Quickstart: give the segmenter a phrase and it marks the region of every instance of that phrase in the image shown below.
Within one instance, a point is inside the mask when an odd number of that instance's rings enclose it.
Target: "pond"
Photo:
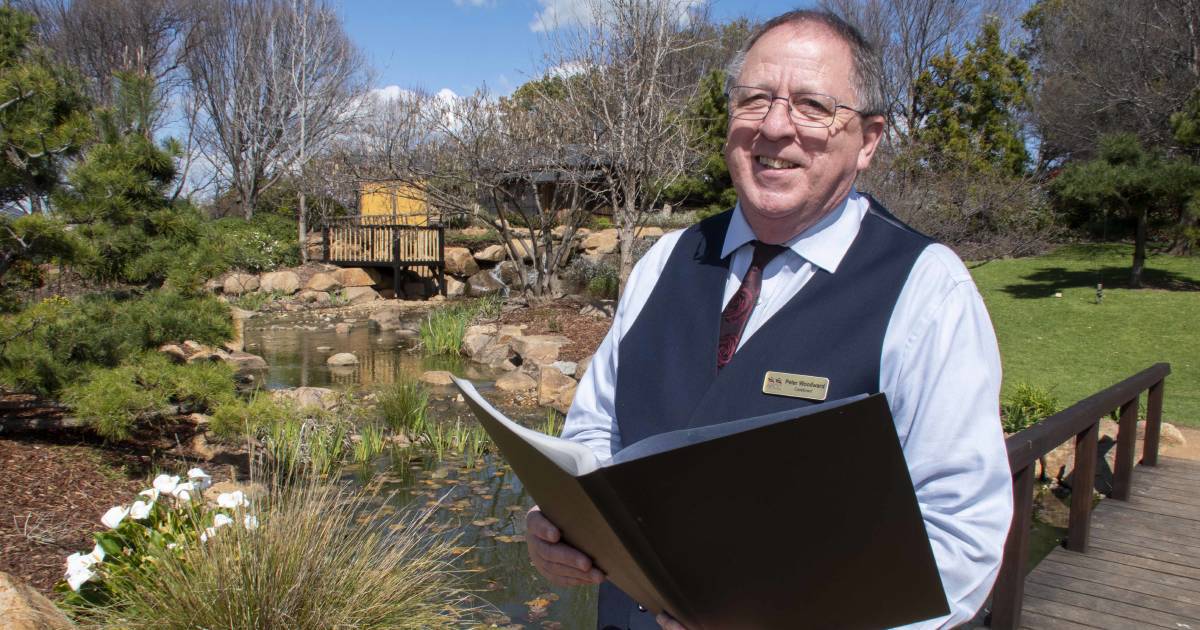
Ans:
[[[510,620],[499,624],[554,628],[586,628],[595,626],[596,588],[555,588],[537,574],[527,558],[524,542],[524,514],[533,504],[520,482],[503,462],[488,456],[470,463],[458,456],[440,460],[384,456],[375,462],[370,478],[380,485],[382,498],[398,511],[410,508],[434,508],[434,529],[457,538],[458,561],[467,572],[466,585]],[[417,377],[426,370],[445,370],[472,380],[484,396],[495,398],[492,384],[498,373],[454,358],[427,358],[414,350],[415,340],[403,334],[377,331],[365,318],[352,322],[348,333],[335,332],[336,319],[313,313],[250,320],[244,335],[247,351],[264,357],[270,366],[260,377],[269,389],[304,386],[354,390],[389,384],[404,376]],[[476,422],[466,405],[456,400],[450,387],[431,387],[430,418],[448,424]],[[504,408],[509,417],[535,427],[545,419],[546,411],[535,408]],[[360,359],[357,366],[333,369],[324,363],[333,352],[352,352]],[[350,468],[348,476],[367,476]]]

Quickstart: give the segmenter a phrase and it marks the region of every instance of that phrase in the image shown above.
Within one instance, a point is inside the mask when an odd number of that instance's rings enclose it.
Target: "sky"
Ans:
[[[404,89],[420,88],[432,92],[449,90],[460,96],[485,85],[492,91],[506,96],[523,83],[540,75],[543,48],[547,27],[570,19],[579,14],[585,0],[334,0],[348,35],[361,49],[374,72],[374,88],[381,89],[394,86]],[[712,0],[710,7],[715,21],[725,21],[743,15],[760,21],[796,7],[812,4],[801,0]]]

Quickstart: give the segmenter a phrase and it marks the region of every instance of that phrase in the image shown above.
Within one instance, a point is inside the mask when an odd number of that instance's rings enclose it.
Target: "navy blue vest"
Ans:
[[[900,293],[918,256],[932,241],[900,222],[872,199],[858,233],[834,275],[818,268],[804,288],[749,338],[719,373],[716,368],[716,350],[723,295],[731,259],[720,257],[732,210],[715,216],[684,231],[644,307],[620,344],[614,407],[623,445],[629,445],[658,433],[751,417],[795,407],[800,400],[761,393],[767,370],[829,378],[828,400],[878,391],[883,338]],[[600,589],[600,628],[658,629],[652,614],[640,613],[630,598],[607,582]]]

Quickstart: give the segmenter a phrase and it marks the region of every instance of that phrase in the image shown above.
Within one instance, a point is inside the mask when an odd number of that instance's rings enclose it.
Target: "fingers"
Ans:
[[[590,558],[578,550],[564,543],[559,542],[561,535],[558,529],[535,508],[527,515],[527,548],[531,562],[541,574],[554,584],[562,586],[574,586],[600,584],[605,578],[604,574],[593,566]]]
[[[657,622],[663,630],[685,630],[687,629],[665,613],[661,614],[657,615],[656,620]]]

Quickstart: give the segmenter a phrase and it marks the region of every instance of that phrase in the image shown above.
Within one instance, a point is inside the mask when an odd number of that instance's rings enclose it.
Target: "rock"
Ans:
[[[451,373],[447,371],[435,370],[425,372],[418,378],[423,382],[433,385],[444,386],[452,384]]]
[[[480,332],[473,332],[469,331],[464,335],[460,351],[463,355],[474,360],[493,340],[493,336]]]
[[[468,280],[468,292],[470,296],[486,296],[495,294],[503,290],[506,287],[489,272],[491,271],[483,270],[471,276]]]
[[[317,387],[298,387],[271,391],[271,398],[277,401],[285,400],[293,402],[298,407],[314,407],[326,410],[336,409],[341,403],[341,397],[339,393],[332,389]]]
[[[165,354],[177,363],[184,363],[190,354],[178,345],[174,344],[166,344],[159,347],[158,351]]]
[[[205,502],[212,507],[216,507],[218,497],[223,494],[241,491],[245,498],[252,503],[266,496],[268,491],[265,485],[261,483],[245,483],[234,481],[222,481],[214,483],[202,492]]]
[[[510,245],[512,249],[522,260],[529,261],[533,260],[534,247],[530,240],[517,238],[510,241]]]
[[[307,303],[324,304],[329,303],[332,299],[330,294],[322,291],[310,290],[307,289],[298,293],[297,298],[303,302]]]
[[[279,271],[275,272],[265,273],[260,277],[260,290],[268,292],[279,292],[285,295],[290,295],[295,293],[300,287],[300,281],[298,276],[295,272],[289,271]]]
[[[333,272],[334,279],[343,287],[369,287],[375,285],[375,280],[365,269],[352,267],[350,268],[343,268]]]
[[[516,263],[512,261],[504,261],[499,264],[496,269],[499,274],[501,282],[510,287],[519,288],[523,286],[525,275],[520,266]]]
[[[369,322],[381,331],[390,331],[397,330],[403,327],[401,316],[403,309],[398,306],[386,306],[373,311],[369,318]]]
[[[353,326],[349,323],[343,322],[335,325],[334,328],[336,334],[349,334]]]
[[[211,461],[219,454],[219,450],[209,443],[204,433],[195,433],[187,445],[188,456],[207,462]]]
[[[560,407],[569,408],[577,385],[576,381],[551,366],[543,366],[539,372],[538,387],[538,404],[545,406],[551,406],[558,410],[563,411]]]
[[[313,275],[305,285],[305,289],[314,291],[327,292],[334,291],[343,287],[333,273],[321,272]]]
[[[237,370],[249,370],[266,369],[269,365],[262,357],[250,353],[239,351],[228,353],[228,356],[223,359]]]
[[[352,353],[345,352],[332,355],[326,361],[327,364],[331,366],[346,366],[358,364],[358,358]]]
[[[549,365],[558,370],[567,376],[574,376],[578,369],[577,363],[568,361],[558,360]]]
[[[182,345],[182,348],[186,351],[189,356],[209,349],[208,347],[193,340],[185,340]]]
[[[513,350],[522,358],[522,364],[528,363],[541,366],[548,365],[558,360],[558,352],[561,347],[571,342],[569,338],[559,335],[530,335],[528,336],[514,337],[510,343]]]
[[[1186,446],[1186,439],[1180,430],[1174,424],[1163,422],[1160,429],[1160,446]],[[1144,420],[1137,423],[1137,440],[1144,440],[1146,422]]]
[[[446,247],[444,253],[446,272],[466,277],[478,272],[479,267],[470,250],[464,247]]]
[[[204,283],[204,290],[213,293],[220,293],[223,289],[223,283],[218,278],[211,278]]]
[[[4,572],[0,572],[0,624],[7,630],[59,630],[74,629],[74,624],[48,599],[31,586]]]
[[[638,229],[635,235],[640,238],[658,238],[664,235],[664,231],[661,227],[645,226]]]
[[[471,334],[473,333],[478,334],[494,335],[498,333],[498,327],[494,324],[480,324],[467,327],[465,334]]]
[[[612,318],[615,311],[615,305],[610,301],[591,304],[587,304],[578,312],[582,316],[588,316],[597,319],[608,319]]]
[[[234,273],[226,277],[222,286],[224,294],[237,296],[257,290],[259,287],[259,279],[257,275]]]
[[[329,346],[317,346],[316,349],[319,352],[330,352],[333,348]]]
[[[375,290],[369,286],[353,286],[344,289],[343,296],[351,304],[360,304],[375,301],[381,299],[379,294]]]
[[[524,331],[528,326],[525,324],[509,324],[500,326],[496,333],[498,341],[504,343],[508,343],[512,338],[524,336]]]
[[[495,381],[495,387],[500,390],[508,392],[523,392],[533,390],[539,385],[531,376],[519,371],[513,371],[502,375]]]
[[[590,234],[581,242],[581,247],[593,256],[598,256],[612,253],[618,249],[619,243],[619,237],[616,229],[606,229],[597,231]]]
[[[245,321],[255,316],[257,312],[242,309],[237,307],[230,307],[234,336],[222,346],[229,351],[241,351],[245,350],[244,334],[245,330]]]
[[[450,276],[445,277],[446,287],[446,296],[451,298],[465,296],[467,285],[461,281]]]
[[[186,416],[185,419],[194,426],[201,427],[208,425],[211,421],[211,417],[205,414],[199,413],[193,413]]]
[[[509,344],[494,342],[489,344],[485,347],[472,358],[475,361],[493,368],[508,370],[514,370],[516,366],[511,359],[515,356]]]
[[[506,257],[506,249],[501,245],[495,245],[490,245],[473,255],[476,260],[481,262],[496,263],[503,261]]]

